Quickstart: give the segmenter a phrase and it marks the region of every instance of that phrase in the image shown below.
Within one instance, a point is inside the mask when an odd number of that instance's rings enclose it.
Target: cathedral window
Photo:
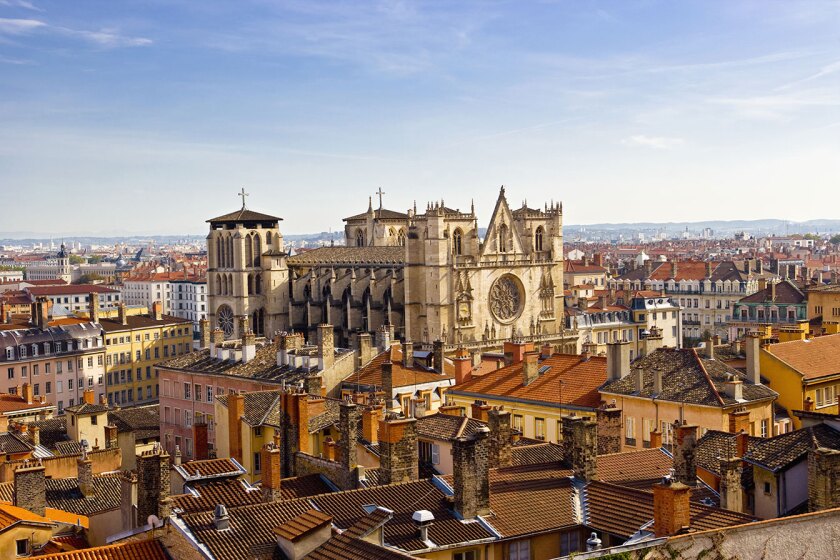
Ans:
[[[398,232],[397,236],[398,238],[398,245],[401,246],[405,246],[405,230],[401,228]]]
[[[262,242],[260,235],[256,234],[254,236],[254,251],[253,266],[257,267],[261,266]]]
[[[453,235],[453,245],[454,255],[458,256],[462,255],[462,232],[460,228],[454,230]]]
[[[356,245],[357,247],[361,247],[365,246],[365,237],[364,232],[362,229],[358,229],[356,235]]]
[[[535,233],[535,251],[543,251],[543,242],[544,230],[542,226],[539,226]]]
[[[272,235],[270,231],[266,233],[266,244],[267,248],[270,248],[272,243]]]
[[[256,294],[260,294],[262,293],[261,282],[261,275],[257,274],[254,279],[254,293]]]
[[[503,224],[499,227],[498,240],[498,248],[499,252],[507,252],[507,242],[508,230],[507,225]]]
[[[249,235],[250,236],[246,236],[245,243],[245,266],[249,267],[254,265],[253,239],[253,236]],[[250,294],[250,288],[249,291]]]

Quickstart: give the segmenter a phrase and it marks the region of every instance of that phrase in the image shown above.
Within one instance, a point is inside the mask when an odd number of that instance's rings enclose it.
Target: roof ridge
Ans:
[[[724,401],[713,382],[710,375],[706,369],[704,364],[702,360],[697,352],[696,348],[692,348],[691,350],[694,358],[700,366],[701,370],[713,393],[721,405],[726,406]]]

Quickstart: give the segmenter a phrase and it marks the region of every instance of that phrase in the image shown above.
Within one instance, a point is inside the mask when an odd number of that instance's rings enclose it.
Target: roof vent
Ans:
[[[428,535],[428,529],[433,524],[435,519],[433,513],[427,510],[417,510],[412,515],[412,519],[417,527],[419,539],[428,544],[429,540]]]
[[[230,529],[230,522],[228,512],[226,508],[223,504],[217,504],[214,510],[214,523],[216,530],[220,531]]]

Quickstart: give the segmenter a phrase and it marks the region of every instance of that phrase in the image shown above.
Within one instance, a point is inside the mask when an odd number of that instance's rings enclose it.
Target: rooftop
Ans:
[[[834,334],[803,340],[798,340],[768,345],[764,350],[788,365],[799,373],[805,380],[813,380],[840,374],[840,334]]]

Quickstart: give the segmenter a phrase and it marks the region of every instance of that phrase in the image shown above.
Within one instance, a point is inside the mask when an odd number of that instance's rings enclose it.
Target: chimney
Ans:
[[[264,502],[275,502],[280,501],[282,497],[281,488],[281,453],[279,447],[272,443],[263,446],[261,450],[261,490]]]
[[[339,442],[340,456],[338,459],[342,466],[345,470],[352,473],[358,465],[357,454],[357,447],[359,424],[359,410],[357,405],[350,401],[341,401],[339,408],[339,430],[340,438]]]
[[[386,414],[385,418],[379,422],[380,477],[380,484],[387,484],[418,480],[418,452],[416,418],[403,418],[397,419],[393,414]]]
[[[176,467],[181,466],[182,462],[182,454],[179,445],[176,445],[174,450],[173,465]]]
[[[226,507],[222,504],[217,504],[214,510],[214,525],[217,531],[221,531],[230,529],[230,521],[228,512]]]
[[[550,343],[546,343],[542,345],[540,352],[540,358],[544,360],[550,358],[552,355],[552,347]]]
[[[744,513],[744,496],[742,484],[742,475],[743,469],[741,457],[734,457],[732,458],[720,458],[720,488],[719,492],[721,508]]]
[[[707,336],[704,343],[705,344],[704,349],[704,358],[711,360],[715,358],[714,351],[714,342],[711,336]]]
[[[132,471],[123,471],[119,477],[120,487],[121,520],[123,528],[128,530],[136,528],[138,525],[135,510],[137,502],[137,477]]]
[[[711,278],[713,271],[713,263],[711,262],[707,262],[705,263],[706,271],[706,278]]]
[[[452,443],[454,489],[454,503],[455,509],[462,519],[469,520],[490,512],[490,493],[488,451],[489,445],[489,429],[485,426],[480,426],[471,437],[462,436],[455,439]]]
[[[622,451],[622,410],[612,405],[599,407],[596,411],[597,433],[597,454],[600,455],[618,453]]]
[[[655,429],[650,432],[650,448],[662,448],[662,433]]]
[[[41,516],[45,516],[46,500],[45,467],[40,464],[36,465],[28,461],[24,461],[23,466],[14,471],[14,477],[13,500],[14,505],[26,509],[31,512]]]
[[[381,364],[381,371],[382,389],[385,394],[386,410],[393,408],[394,395],[393,390],[393,364],[387,360]]]
[[[690,488],[682,483],[664,479],[662,482],[654,485],[654,533],[657,538],[674,535],[690,527]]]
[[[89,318],[91,322],[95,323],[99,323],[99,306],[98,293],[92,292],[88,294],[89,300]]]
[[[378,406],[375,406],[362,411],[362,438],[367,441],[374,444],[378,442],[378,435],[379,423],[383,416],[383,412],[382,408]]]
[[[759,278],[758,281],[758,291],[764,291],[767,287],[767,279],[765,278]]]
[[[421,397],[415,397],[411,399],[411,404],[412,416],[415,418],[421,418],[426,416],[427,412],[425,399]]]
[[[440,373],[444,373],[444,346],[442,340],[435,340],[433,344],[433,368],[436,372]]]
[[[328,324],[319,324],[317,328],[317,338],[318,354],[322,370],[327,370],[332,368],[335,360],[334,339],[334,331],[332,325]]]
[[[746,339],[746,360],[747,378],[755,385],[761,384],[760,367],[760,334],[757,332],[748,332]]]
[[[34,424],[29,424],[28,429],[30,438],[32,442],[32,445],[36,447],[40,445],[40,428]]]
[[[672,280],[677,278],[678,268],[678,264],[676,260],[675,260],[671,262],[671,276]]]
[[[663,387],[663,383],[664,373],[662,369],[657,368],[652,370],[653,372],[653,391],[654,395],[658,395],[662,393]]]
[[[505,365],[507,366],[519,363],[523,361],[526,348],[525,342],[505,341],[503,346]]]
[[[729,431],[732,433],[736,433],[743,432],[748,433],[750,425],[750,415],[749,411],[743,408],[741,408],[729,413]]]
[[[359,367],[363,366],[370,362],[374,355],[372,346],[371,335],[366,332],[358,334],[358,343],[359,361],[360,359]]]
[[[402,344],[403,366],[406,369],[410,369],[414,367],[414,360],[413,343],[410,341],[404,341]]]
[[[162,519],[166,513],[165,508],[161,502],[169,498],[170,490],[170,471],[169,456],[157,443],[152,450],[142,452],[136,457],[138,478],[137,501],[137,515],[140,523],[145,524],[150,515],[155,515]]]
[[[84,403],[91,405],[95,405],[95,394],[93,390],[87,389],[83,391],[83,399]]]
[[[242,336],[241,351],[241,363],[248,363],[256,357],[256,337],[253,331],[247,329]]]
[[[193,423],[194,451],[194,456],[195,460],[205,460],[209,458],[208,426],[208,424],[203,422]]]
[[[230,457],[242,463],[243,459],[243,448],[241,419],[244,415],[244,395],[237,393],[228,395],[228,426],[229,448]]]
[[[210,357],[214,359],[217,357],[217,350],[223,345],[224,341],[224,332],[221,328],[217,328],[212,331],[211,340],[209,345],[210,351]]]
[[[92,462],[85,451],[77,461],[77,475],[78,485],[81,492],[86,500],[93,500],[95,497],[95,492],[93,480]]]
[[[33,393],[31,385],[28,383],[23,383],[21,391],[21,395],[24,401],[28,404],[33,404]]]
[[[571,417],[567,416],[562,419],[564,445],[566,446],[566,453],[575,477],[585,482],[589,482],[597,479],[597,453],[598,443],[596,422],[582,417]]]
[[[488,422],[488,414],[492,407],[485,402],[486,401],[477,400],[472,403],[471,408],[471,418],[484,422]]]
[[[522,382],[523,386],[527,386],[539,377],[539,352],[535,351],[531,351],[529,352],[525,352],[522,370]]]
[[[5,300],[0,300],[0,324],[7,324],[9,317],[7,304],[6,304]]]
[[[154,301],[152,304],[152,313],[153,319],[160,322],[163,318],[163,306],[161,301]]]
[[[676,443],[676,447],[673,454],[673,460],[675,472],[675,477],[678,482],[691,486],[695,486],[697,481],[696,458],[697,434],[698,427],[694,425],[679,424],[675,427]]]
[[[639,368],[634,370],[634,374],[635,388],[636,393],[640,395],[644,392],[645,385],[644,381],[644,369]]]
[[[204,318],[199,321],[200,341],[201,349],[210,348],[211,333],[209,326],[209,319]]]
[[[472,379],[472,359],[468,356],[457,356],[453,358],[455,369],[455,382],[456,386]]]
[[[284,413],[281,418],[281,428],[282,432],[280,440],[282,447],[281,458],[283,477],[295,476],[294,456],[298,451],[306,453],[311,452],[308,428],[308,423],[310,415],[309,406],[309,396],[305,393],[288,390],[282,394],[283,400],[282,409]]]
[[[490,431],[489,440],[489,468],[494,468],[507,467],[513,465],[512,454],[511,423],[511,417],[509,412],[499,407],[494,407],[488,413],[488,427]]]
[[[127,320],[126,307],[125,303],[121,302],[117,305],[118,314],[117,312],[118,321],[123,325],[127,325]]]
[[[803,410],[807,412],[813,412],[815,409],[815,404],[811,397],[809,396],[804,400],[803,405]]]
[[[104,428],[105,441],[106,449],[115,449],[119,447],[118,438],[118,430],[115,424],[107,424]]]
[[[623,378],[630,374],[630,343],[625,341],[619,341],[615,342],[611,342],[607,344],[607,375],[609,382]]]
[[[808,477],[809,511],[818,511],[840,507],[840,451],[823,447],[819,447],[808,452]]]
[[[376,345],[379,352],[387,350],[391,348],[391,341],[393,337],[391,330],[388,325],[383,324],[376,332]]]
[[[48,328],[49,318],[49,306],[47,298],[44,296],[38,296],[36,302],[36,309],[37,313],[36,324],[37,328],[43,330]]]
[[[728,380],[724,382],[724,393],[731,398],[739,402],[743,400],[743,382],[733,374]]]

